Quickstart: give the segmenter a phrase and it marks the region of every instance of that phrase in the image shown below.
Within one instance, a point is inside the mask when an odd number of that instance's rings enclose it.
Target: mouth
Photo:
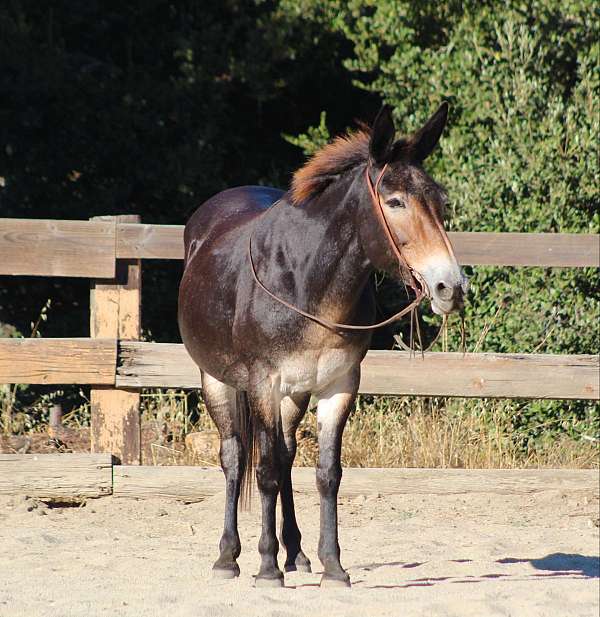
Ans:
[[[463,278],[459,287],[455,288],[454,292],[448,298],[440,297],[440,294],[430,295],[428,296],[430,300],[432,309],[434,313],[443,316],[445,316],[455,312],[461,312],[464,308],[466,295],[468,291],[469,284],[467,279]]]
[[[463,308],[462,298],[458,303],[455,299],[445,301],[433,295],[429,286],[421,276],[417,275],[415,278],[416,287],[416,291],[429,300],[431,305],[432,311],[436,314],[442,316],[448,315]]]
[[[417,295],[429,299],[433,312],[438,315],[445,316],[463,310],[466,296],[469,288],[469,282],[460,269],[460,276],[457,283],[455,277],[446,277],[453,282],[449,285],[439,274],[436,278],[422,274],[415,270],[411,270],[411,286]],[[430,283],[431,277],[437,284]]]
[[[454,312],[460,311],[464,306],[462,302],[457,302],[453,301],[447,302],[441,302],[435,299],[430,299],[431,303],[431,307],[434,313],[438,315],[443,316],[448,315]]]

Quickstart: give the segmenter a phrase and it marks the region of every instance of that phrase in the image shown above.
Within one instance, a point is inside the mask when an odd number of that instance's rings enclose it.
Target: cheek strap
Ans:
[[[379,191],[379,185],[389,165],[385,164],[377,176],[375,184],[373,185],[370,174],[370,166],[366,165],[365,172],[366,180],[371,198],[372,207],[376,218],[383,229],[390,247],[398,262],[399,270],[402,275],[404,280],[413,290],[419,300],[427,295],[427,286],[420,274],[413,269],[408,263],[404,257],[396,241],[395,236],[387,220],[381,201],[381,197]]]

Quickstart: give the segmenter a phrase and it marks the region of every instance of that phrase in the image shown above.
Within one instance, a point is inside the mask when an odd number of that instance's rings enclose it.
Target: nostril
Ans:
[[[450,286],[446,283],[444,281],[440,281],[435,288],[437,295],[443,300],[451,300],[454,294],[454,290],[452,286]]]

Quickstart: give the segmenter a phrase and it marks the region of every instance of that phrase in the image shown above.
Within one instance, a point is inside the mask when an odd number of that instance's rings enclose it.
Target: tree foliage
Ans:
[[[428,165],[433,176],[447,187],[452,199],[448,227],[465,231],[501,231],[597,233],[600,217],[598,180],[599,8],[591,0],[424,1],[410,0],[220,0],[194,1],[134,0],[128,3],[13,0],[0,6],[0,209],[3,216],[84,219],[97,214],[139,213],[146,222],[183,223],[191,211],[208,196],[228,186],[250,183],[287,185],[304,152],[310,153],[334,134],[354,124],[355,119],[370,120],[382,100],[394,106],[398,126],[407,132],[417,127],[443,99],[452,104],[448,130]],[[468,349],[503,352],[597,353],[598,347],[598,309],[600,282],[596,269],[476,268],[472,271],[472,293],[467,307]],[[49,296],[54,300],[45,335],[87,335],[86,282],[45,279],[35,283],[19,279],[0,286],[0,320],[25,332]],[[160,340],[176,340],[175,302],[178,266],[145,265],[144,327]],[[586,404],[518,403],[516,414],[534,435],[544,427],[594,430],[598,409]],[[386,282],[381,291],[390,312],[401,299],[397,288]],[[450,332],[450,345],[458,346],[457,333]]]
[[[302,22],[268,2],[232,0],[169,2],[162,0],[134,0],[130,2],[12,0],[0,6],[0,215],[13,217],[85,219],[95,215],[138,213],[144,222],[182,224],[202,201],[226,187],[244,184],[288,184],[291,171],[301,163],[303,154],[280,137],[282,132],[294,134],[318,118],[322,106],[334,109],[329,118],[342,129],[352,114],[371,116],[378,102],[352,87],[350,76],[338,69],[345,42],[339,34],[323,31],[319,24]],[[85,281],[41,279],[35,283],[20,279],[0,285],[0,321],[16,325],[24,333],[48,297],[54,299],[53,310],[45,329],[45,335],[86,336],[88,318],[83,309],[88,294]],[[163,340],[177,340],[175,304],[179,265],[145,263],[144,284],[153,301],[144,302],[144,327]],[[337,105],[340,95],[346,107]]]
[[[343,60],[357,87],[375,92],[395,108],[398,124],[408,131],[419,126],[442,99],[451,103],[449,127],[435,156],[428,164],[434,177],[447,187],[452,201],[448,227],[464,231],[597,233],[600,220],[598,176],[599,92],[600,87],[598,9],[594,3],[582,1],[486,2],[455,2],[427,3],[397,0],[304,1],[283,0],[284,7],[343,34],[353,44],[353,51]],[[597,353],[600,281],[597,269],[492,268],[478,267],[472,273],[472,290],[467,307],[467,349],[502,352]],[[533,402],[522,406],[528,427],[555,428],[573,421],[586,430],[597,430],[597,405]],[[457,349],[458,333],[453,333],[450,339]]]

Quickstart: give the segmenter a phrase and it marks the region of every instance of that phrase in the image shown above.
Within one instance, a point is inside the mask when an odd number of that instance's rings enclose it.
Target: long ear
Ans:
[[[393,141],[395,136],[395,129],[390,106],[385,104],[380,110],[375,119],[372,129],[369,147],[370,158],[377,164],[383,164],[387,162],[391,154]]]
[[[410,154],[415,159],[419,161],[425,160],[430,154],[438,143],[447,120],[448,110],[449,107],[447,102],[443,102],[438,109],[430,118],[423,127],[414,133],[409,139]]]

